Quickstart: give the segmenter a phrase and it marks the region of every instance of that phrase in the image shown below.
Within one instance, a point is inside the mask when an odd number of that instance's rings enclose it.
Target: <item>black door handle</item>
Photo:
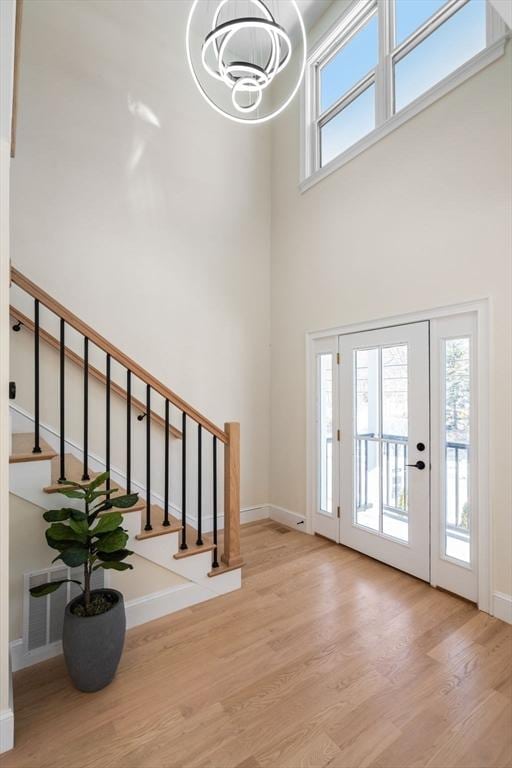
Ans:
[[[424,470],[426,465],[424,461],[420,460],[419,460],[414,464],[406,464],[407,467],[411,467],[416,468],[420,470]]]

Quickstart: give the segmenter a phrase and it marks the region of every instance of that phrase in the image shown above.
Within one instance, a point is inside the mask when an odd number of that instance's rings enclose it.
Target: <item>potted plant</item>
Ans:
[[[123,650],[126,622],[123,595],[114,589],[91,590],[92,572],[100,568],[122,571],[134,567],[124,560],[133,553],[126,548],[128,535],[122,526],[123,518],[118,509],[129,508],[137,502],[138,494],[112,496],[118,489],[103,489],[109,473],[103,473],[87,484],[67,482],[60,493],[69,498],[84,500],[84,510],[67,508],[45,511],[43,517],[50,525],[46,532],[46,539],[49,546],[59,552],[53,561],[61,560],[72,569],[83,565],[83,583],[73,579],[64,579],[43,584],[29,589],[33,597],[47,596],[65,583],[72,582],[82,587],[82,593],[68,603],[65,609],[63,632],[63,650],[68,672],[78,690],[90,692],[100,690],[111,682],[115,674]]]

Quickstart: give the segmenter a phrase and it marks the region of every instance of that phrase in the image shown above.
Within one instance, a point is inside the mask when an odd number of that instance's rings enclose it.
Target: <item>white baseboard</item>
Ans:
[[[493,592],[493,615],[497,618],[512,625],[512,596],[505,593],[497,592]]]
[[[12,749],[14,745],[14,716],[12,708],[8,708],[0,712],[0,753],[6,752]]]
[[[254,522],[258,520],[266,519],[270,518],[270,505],[266,504],[261,505],[242,508],[240,514],[240,520],[241,524],[247,523]]]
[[[27,651],[22,638],[10,642],[10,648],[12,671],[15,672],[19,670],[47,660],[59,655],[62,653],[62,645],[61,641],[55,642],[44,646],[33,651]]]
[[[177,585],[168,589],[131,600],[126,603],[126,616],[128,629],[153,620],[213,598],[217,596],[215,592],[208,590],[195,583]]]
[[[269,505],[270,517],[273,520],[291,528],[306,533],[306,526],[305,517],[289,510],[275,505]]]

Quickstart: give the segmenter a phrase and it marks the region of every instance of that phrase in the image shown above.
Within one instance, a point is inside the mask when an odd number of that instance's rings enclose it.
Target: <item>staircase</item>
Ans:
[[[13,297],[10,309],[14,333],[24,342],[16,354],[30,354],[33,377],[33,403],[29,413],[13,404],[10,492],[47,510],[62,505],[63,499],[54,497],[71,482],[85,483],[105,470],[110,473],[106,488],[116,487],[119,494],[139,492],[139,500],[133,507],[123,510],[124,526],[129,534],[128,547],[138,555],[178,575],[190,583],[190,605],[241,587],[239,472],[239,423],[226,423],[222,430],[17,270],[12,268]],[[66,431],[73,397],[80,399],[82,428],[81,445],[69,438]],[[41,419],[41,413],[51,410],[41,395],[43,379],[45,392],[58,393],[58,423],[50,424]],[[104,456],[94,455],[89,449],[91,433],[98,445],[98,408],[102,408],[101,425]],[[167,599],[151,618],[185,607],[182,593],[175,602]],[[122,435],[119,431],[119,417],[114,428],[114,409],[124,409]],[[52,350],[54,364],[43,368],[42,356]],[[110,462],[114,448],[118,459],[116,467]],[[65,499],[65,506],[80,505],[71,499]],[[77,394],[70,385],[71,380],[79,383]],[[123,467],[119,467],[120,450],[124,454]]]

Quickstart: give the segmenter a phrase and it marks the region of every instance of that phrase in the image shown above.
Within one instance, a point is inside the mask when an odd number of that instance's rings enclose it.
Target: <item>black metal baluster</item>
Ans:
[[[88,352],[88,347],[89,341],[87,337],[84,337],[84,380],[83,384],[84,390],[84,409],[83,420],[84,441],[83,456],[83,471],[82,480],[85,481],[91,480],[88,473],[88,381],[89,375]]]
[[[203,546],[202,533],[202,427],[199,423],[198,428],[198,493],[197,516],[197,530],[198,534],[196,544],[198,546]]]
[[[215,568],[219,567],[218,556],[218,546],[217,548],[218,540],[217,517],[217,437],[213,435],[213,541],[214,545],[212,567]]]
[[[60,470],[59,483],[66,483],[65,470],[65,406],[64,402],[65,396],[65,321],[61,317],[60,322]]]
[[[110,472],[110,451],[111,443],[110,438],[111,416],[111,357],[109,353],[107,353],[106,360],[106,400],[105,404],[106,410],[106,447],[105,445],[107,479],[106,480],[106,490],[109,491],[111,487]]]
[[[39,342],[40,338],[39,309],[39,301],[36,298],[34,308],[34,369],[35,373],[34,388],[34,414],[35,418],[34,441],[33,454],[41,453],[40,442],[40,394],[39,390],[40,364],[40,358],[39,354],[40,348]]]
[[[180,549],[184,550],[188,549],[186,541],[186,465],[186,413],[183,411],[182,418],[182,539]]]
[[[151,425],[150,410],[151,388],[149,383],[146,388],[146,522],[144,530],[148,531],[152,530],[151,519],[151,437]]]
[[[131,371],[127,369],[127,423],[126,423],[127,439],[126,474],[127,494],[131,494]]]
[[[165,405],[165,460],[164,483],[165,486],[164,491],[164,518],[163,525],[166,527],[170,525],[169,516],[169,425],[169,402],[166,398]]]

